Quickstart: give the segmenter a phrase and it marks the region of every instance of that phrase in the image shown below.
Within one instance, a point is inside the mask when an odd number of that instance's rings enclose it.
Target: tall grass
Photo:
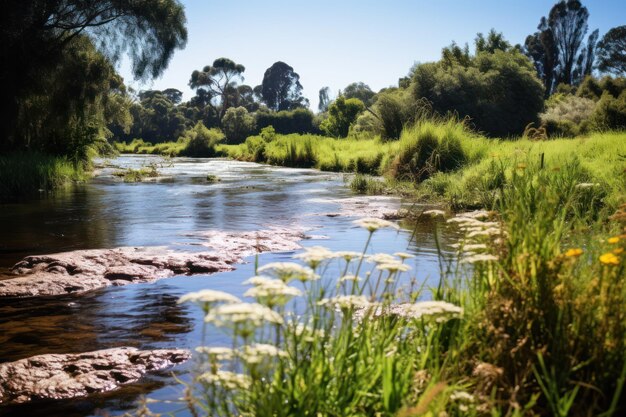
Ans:
[[[393,227],[392,223],[371,218],[355,222],[370,231],[363,253],[333,252],[315,246],[296,256],[304,264],[282,263],[264,265],[246,284],[252,287],[244,294],[257,304],[247,304],[224,293],[208,291],[187,295],[180,301],[194,301],[204,310],[207,325],[218,327],[232,337],[230,346],[199,348],[194,380],[186,386],[185,404],[193,413],[220,416],[254,415],[259,416],[425,416],[621,416],[626,409],[626,290],[624,281],[626,240],[626,204],[614,210],[606,204],[595,204],[603,192],[598,186],[584,182],[588,174],[580,159],[569,158],[555,172],[531,157],[510,172],[505,165],[493,168],[494,175],[503,178],[493,207],[498,210],[463,213],[447,221],[457,223],[462,234],[453,256],[441,254],[441,282],[425,294],[419,275],[409,279],[404,255],[365,255],[379,227]],[[330,263],[336,262],[341,273],[333,277],[323,276]],[[434,301],[419,301],[432,296]]]
[[[88,176],[82,165],[70,162],[67,158],[34,152],[22,152],[18,153],[12,153],[0,156],[0,199],[8,199],[36,193],[40,190],[49,191],[63,186],[75,181],[84,181]]]

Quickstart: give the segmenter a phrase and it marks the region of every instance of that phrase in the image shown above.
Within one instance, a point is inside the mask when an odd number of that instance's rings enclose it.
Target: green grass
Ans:
[[[567,160],[573,157],[578,159],[584,172],[583,181],[597,184],[605,193],[604,204],[614,207],[624,198],[626,186],[626,154],[624,150],[626,132],[594,133],[580,138],[534,141],[524,138],[517,140],[488,139],[467,130],[462,124],[452,120],[434,121],[424,120],[412,127],[404,130],[399,141],[385,142],[378,138],[364,139],[337,139],[311,135],[278,135],[268,141],[259,136],[250,137],[241,145],[217,145],[218,151],[235,159],[298,167],[311,167],[326,171],[347,172],[385,176],[389,188],[414,189],[422,198],[449,203],[453,208],[494,207],[496,190],[517,170],[522,169],[525,161],[542,161],[546,170],[557,172]],[[355,184],[363,192],[363,184]]]
[[[40,190],[49,191],[62,187],[77,181],[85,181],[89,175],[81,165],[76,165],[64,157],[55,156],[36,152],[18,152],[0,156],[0,199],[9,199],[36,193]]]
[[[543,156],[544,169],[557,174],[571,158],[578,159],[582,171],[581,182],[596,184],[606,195],[604,203],[615,208],[624,198],[626,190],[626,177],[624,173],[626,166],[624,146],[626,142],[626,133],[614,132],[610,133],[597,133],[574,139],[558,139],[538,142],[525,139],[514,141],[505,141],[491,140],[479,137],[469,138],[461,143],[468,159],[464,168],[448,173],[438,173],[422,183],[421,192],[443,198],[454,207],[483,207],[492,208],[497,190],[514,172],[523,171],[528,162],[540,164]]]
[[[130,143],[122,142],[118,142],[114,143],[114,146],[117,151],[121,153],[144,154],[154,154],[166,156],[180,156],[185,148],[186,143],[182,141],[178,142],[167,142],[154,145],[149,142],[145,142],[140,139],[133,139]]]

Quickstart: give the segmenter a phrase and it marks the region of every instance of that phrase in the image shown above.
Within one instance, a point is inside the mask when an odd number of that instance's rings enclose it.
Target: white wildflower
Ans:
[[[296,336],[301,337],[305,341],[310,343],[314,341],[316,337],[320,338],[324,338],[325,333],[323,329],[314,329],[312,326],[303,324],[304,323],[298,323],[295,329]]]
[[[437,217],[439,216],[444,217],[446,213],[442,210],[432,209],[433,210],[428,210],[423,212],[424,215],[429,215],[433,217]]]
[[[438,322],[442,322],[452,318],[460,317],[463,313],[463,309],[460,307],[450,303],[442,301],[422,301],[414,304],[402,304],[391,311],[397,314],[409,318],[433,318]]]
[[[389,271],[391,273],[405,272],[410,270],[411,268],[409,265],[403,264],[396,261],[396,262],[385,263],[381,263],[376,266],[376,269]]]
[[[274,279],[267,276],[258,275],[252,277],[248,279],[241,284],[246,285],[251,285],[258,286],[268,284],[275,280]]]
[[[341,309],[362,308],[369,306],[369,302],[365,296],[353,295],[341,295],[333,297],[323,299],[317,303],[320,305],[328,305],[336,307]]]
[[[462,217],[481,220],[481,219],[485,219],[489,217],[489,212],[488,212],[484,210],[476,210],[478,211],[460,213],[456,216],[461,217]]]
[[[376,218],[362,218],[364,219],[355,220],[353,223],[360,227],[364,228],[370,232],[373,232],[379,229],[384,228],[393,228],[397,230],[400,229],[398,225],[390,221]]]
[[[500,234],[500,230],[499,229],[489,228],[491,229],[479,230],[472,231],[466,235],[468,236],[466,237],[471,238],[481,236],[490,236],[498,234]]]
[[[250,364],[257,364],[261,362],[265,359],[276,357],[287,357],[287,353],[284,351],[275,347],[275,346],[267,344],[256,344],[252,345],[244,346],[239,353],[242,358],[245,361]]]
[[[304,282],[305,281],[310,281],[320,279],[319,275],[316,275],[313,270],[309,268],[296,263],[288,262],[276,262],[274,263],[270,263],[258,269],[259,272],[263,272],[273,276],[282,280],[288,282],[294,279]]]
[[[213,385],[218,385],[228,390],[243,389],[248,389],[251,383],[250,379],[248,376],[227,371],[218,371],[214,373],[204,373],[198,378],[202,382]]]
[[[338,251],[334,253],[336,258],[341,258],[345,260],[347,262],[349,262],[354,259],[360,258],[362,255],[362,253],[353,251]]]
[[[196,352],[205,354],[209,357],[211,361],[217,361],[230,360],[235,356],[235,352],[231,348],[223,347],[210,347],[202,346],[200,347],[196,347]]]
[[[473,402],[475,398],[472,394],[468,393],[465,391],[454,391],[450,396],[450,400],[452,401]]]
[[[464,249],[462,250],[467,251],[472,251],[485,250],[487,249],[487,245],[485,244],[468,244],[461,247]]]
[[[361,281],[361,278],[355,275],[351,274],[347,274],[339,279],[340,282],[344,282],[353,281],[351,282],[357,281]]]
[[[326,248],[321,246],[312,246],[314,247],[305,248],[305,252],[298,254],[294,255],[294,259],[299,259],[306,263],[313,269],[317,268],[322,262],[332,259],[336,256],[334,253]]]
[[[397,262],[397,258],[391,255],[383,253],[377,253],[379,254],[375,254],[367,256],[366,259],[368,262],[377,264],[386,263],[390,263]]]
[[[497,261],[498,259],[495,255],[487,254],[474,254],[476,255],[471,255],[464,258],[459,262],[462,263],[468,263],[472,264],[478,262],[486,262]]]
[[[416,257],[414,255],[403,252],[397,252],[393,255],[403,260],[414,258]]]
[[[214,325],[219,326],[244,324],[254,326],[259,326],[264,322],[279,324],[283,324],[283,319],[280,315],[269,308],[260,304],[252,303],[241,303],[237,304],[230,304],[219,306],[209,313],[205,318],[205,322],[213,323]]]
[[[206,303],[217,303],[221,302],[228,303],[239,303],[242,301],[240,299],[232,295],[225,292],[206,289],[208,290],[203,290],[186,294],[180,297],[178,301],[179,304],[187,302]]]
[[[590,188],[600,186],[600,184],[598,183],[580,183],[575,185],[575,188]]]
[[[458,223],[462,225],[472,225],[479,226],[483,223],[481,221],[473,218],[461,217],[453,217],[455,218],[451,218],[446,221],[448,223]]]
[[[289,286],[279,279],[270,279],[263,283],[247,290],[243,296],[256,298],[260,302],[269,306],[278,305],[284,305],[290,298],[303,295],[299,289]]]

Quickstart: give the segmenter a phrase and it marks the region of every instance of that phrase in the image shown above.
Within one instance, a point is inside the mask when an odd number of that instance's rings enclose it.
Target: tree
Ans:
[[[203,89],[208,91],[211,98],[218,98],[219,112],[220,120],[224,115],[227,109],[232,106],[232,90],[236,88],[237,80],[243,81],[243,74],[245,67],[227,58],[218,58],[210,65],[205,66],[201,71],[195,70],[191,75],[189,86],[194,89]],[[211,104],[211,99],[208,103]]]
[[[300,78],[293,68],[284,62],[278,61],[266,70],[264,76],[261,87],[261,91],[262,99],[269,108],[276,111],[291,110],[300,107],[307,107],[309,103],[307,99],[302,96],[302,86],[299,80]]]
[[[322,87],[319,91],[319,97],[318,110],[321,112],[326,112],[330,103],[331,99],[330,98],[330,88],[326,86]]]
[[[373,104],[373,99],[375,94],[368,85],[362,82],[355,82],[348,85],[343,91],[343,95],[346,99],[355,98],[360,100],[364,104],[369,107]]]
[[[23,144],[24,133],[18,130],[16,120],[29,118],[28,114],[19,114],[31,108],[22,104],[45,87],[63,89],[63,84],[71,83],[75,80],[60,79],[49,85],[51,75],[63,64],[69,50],[78,46],[86,47],[83,41],[77,42],[79,38],[88,38],[92,45],[110,61],[117,61],[128,52],[135,78],[157,77],[165,69],[175,50],[184,47],[187,37],[183,7],[177,0],[106,0],[95,2],[88,2],[81,0],[34,0],[25,2],[20,0],[8,0],[3,2],[0,20],[0,86],[0,103],[5,111],[0,127],[0,139],[4,147],[15,148]],[[50,112],[58,114],[61,109],[49,108]]]
[[[434,111],[440,114],[454,113],[461,118],[469,117],[476,128],[491,136],[502,137],[521,134],[527,124],[538,120],[538,114],[543,110],[543,88],[530,61],[516,49],[506,52],[496,49],[494,53],[480,53],[470,58],[468,63],[446,60],[444,56],[440,62],[419,65],[414,74],[412,88],[414,102],[425,99],[430,102]]]
[[[482,33],[478,33],[475,42],[476,54],[482,52],[493,53],[497,50],[507,51],[511,49],[511,45],[504,37],[502,33],[497,32],[492,28],[488,33],[486,38]]]
[[[598,49],[597,53],[598,61],[598,68],[600,71],[612,73],[618,75],[626,75],[626,26],[620,26],[610,29],[598,44]]]
[[[230,107],[222,120],[222,127],[227,139],[228,143],[242,143],[247,137],[253,133],[255,126],[255,121],[253,116],[249,114],[245,107]]]
[[[597,40],[598,32],[594,31],[588,38],[585,45],[585,37],[588,31],[588,22],[589,13],[579,0],[561,0],[553,6],[547,18],[542,18],[538,27],[538,32],[526,38],[525,53],[534,60],[539,75],[543,80],[547,95],[551,94],[556,86],[561,83],[572,85],[576,85],[581,82],[583,78],[591,73]]]
[[[339,96],[328,108],[329,117],[323,121],[320,127],[327,135],[334,137],[345,137],[348,135],[350,126],[352,125],[357,118],[359,114],[365,110],[365,106],[361,100],[357,98],[346,98],[343,96]]]

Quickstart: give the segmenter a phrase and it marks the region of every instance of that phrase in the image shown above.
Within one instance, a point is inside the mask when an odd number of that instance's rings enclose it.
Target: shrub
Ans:
[[[241,143],[251,134],[252,134],[255,128],[255,120],[253,116],[249,114],[245,107],[231,107],[226,112],[222,119],[222,127],[228,143],[234,144]]]
[[[362,101],[356,98],[347,99],[340,95],[335,101],[330,104],[328,111],[329,115],[327,119],[322,122],[320,126],[321,130],[331,137],[347,137],[350,127],[355,121],[357,117],[365,108],[365,106]]]
[[[596,105],[595,110],[592,116],[592,123],[598,128],[602,130],[610,130],[608,129],[621,130],[626,129],[626,89],[616,99],[606,90]]]
[[[387,139],[398,139],[400,136],[404,127],[414,121],[417,111],[417,103],[412,99],[407,91],[403,90],[389,90],[379,94],[373,110],[377,117],[377,129],[382,138]]]
[[[516,51],[506,52],[497,49],[494,53],[481,52],[464,64],[454,60],[423,64],[416,67],[412,83],[412,93],[415,100],[424,98],[431,102],[434,111],[440,114],[455,113],[461,118],[469,117],[476,128],[490,136],[501,137],[521,134],[528,123],[537,121],[539,112],[543,109],[543,100],[544,90],[540,80],[536,77],[536,72],[528,58]]]
[[[271,112],[267,110],[259,110],[256,114],[256,125],[258,130],[270,126],[274,128],[276,133],[284,134],[297,133],[301,134],[310,133],[318,133],[319,131],[314,124],[314,114],[308,109],[299,108],[291,111],[287,111]]]
[[[224,140],[225,136],[220,130],[215,128],[207,129],[201,121],[192,128],[185,131],[182,137],[187,143],[180,154],[181,156],[200,157],[212,157],[216,155],[215,145]]]
[[[551,98],[548,102],[547,111],[540,116],[542,123],[546,128],[548,135],[557,135],[571,137],[581,134],[587,133],[590,127],[590,119],[593,113],[596,105],[594,101],[590,99],[571,95],[561,96],[563,97]]]
[[[436,172],[448,172],[460,168],[465,162],[467,158],[461,144],[462,139],[469,134],[462,125],[452,119],[446,122],[421,121],[411,128],[404,130],[400,139],[400,150],[392,163],[391,170],[392,174],[395,178],[420,182],[426,179]]]

